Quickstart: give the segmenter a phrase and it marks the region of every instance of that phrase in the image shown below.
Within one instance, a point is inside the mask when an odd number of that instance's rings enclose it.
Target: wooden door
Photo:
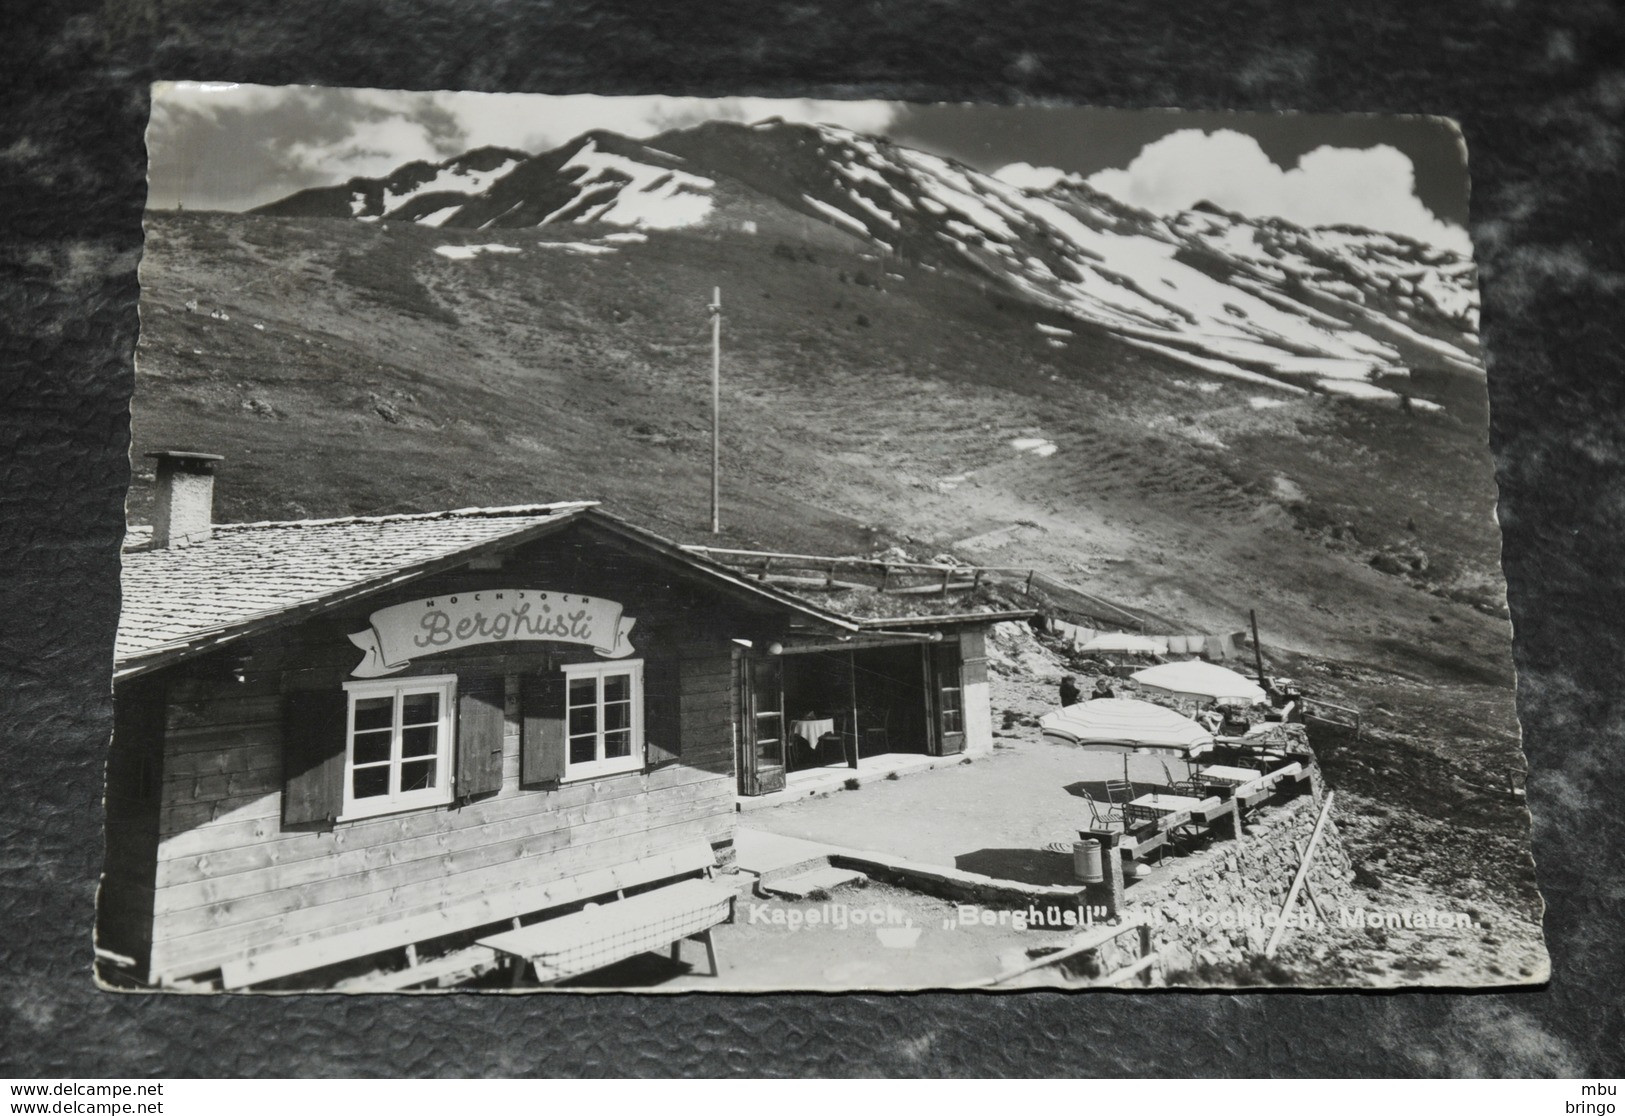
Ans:
[[[928,703],[931,716],[931,735],[932,755],[953,755],[964,751],[966,742],[962,661],[957,637],[950,637],[939,643],[928,645],[926,656]]]
[[[784,709],[782,659],[775,657],[755,657],[747,655],[740,659],[741,695],[739,790],[742,795],[751,796],[773,793],[785,788],[786,727]]]

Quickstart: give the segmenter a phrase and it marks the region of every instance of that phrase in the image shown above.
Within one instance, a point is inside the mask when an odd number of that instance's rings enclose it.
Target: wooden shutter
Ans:
[[[564,674],[557,670],[525,675],[521,678],[520,701],[522,725],[521,756],[521,784],[528,786],[556,783],[564,777],[566,762],[565,720],[566,686]]]
[[[646,659],[643,669],[643,716],[647,766],[651,768],[663,766],[677,761],[681,755],[680,704],[680,660],[675,658]]]
[[[465,799],[500,791],[502,786],[503,756],[503,740],[505,729],[504,698],[504,679],[500,676],[458,678],[456,770],[454,792],[457,798]]]
[[[347,693],[339,687],[323,690],[285,694],[283,706],[283,748],[284,776],[282,817],[284,826],[331,825],[342,810],[349,708]]]
[[[964,696],[961,649],[958,640],[946,640],[930,645],[931,669],[929,673],[931,688],[931,708],[937,721],[936,730],[939,740],[939,750],[942,755],[960,754],[965,748],[964,715]],[[957,727],[950,729],[947,723],[949,709],[957,707]]]

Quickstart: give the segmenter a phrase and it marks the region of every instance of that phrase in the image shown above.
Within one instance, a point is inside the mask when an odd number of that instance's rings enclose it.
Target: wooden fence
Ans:
[[[1089,619],[1123,625],[1144,632],[1148,618],[1072,586],[1038,568],[927,563],[869,558],[830,556],[687,545],[683,549],[747,573],[767,583],[801,591],[827,591],[867,590],[900,595],[944,595],[973,590],[992,582],[1018,588],[1023,595],[1032,596],[1036,587],[1064,610]]]

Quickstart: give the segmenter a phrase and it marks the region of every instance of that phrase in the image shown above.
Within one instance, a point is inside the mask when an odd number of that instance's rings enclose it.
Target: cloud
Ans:
[[[1208,132],[1190,129],[1174,132],[1146,146],[1126,168],[1103,170],[1089,177],[1088,184],[1133,205],[1166,214],[1182,211],[1203,200],[1252,217],[1279,217],[1306,226],[1348,224],[1399,234],[1463,253],[1472,251],[1465,229],[1437,218],[1416,196],[1414,167],[1408,156],[1388,145],[1359,148],[1319,147],[1303,155],[1295,168],[1284,170],[1269,159],[1254,138],[1231,130]]]
[[[553,96],[511,94],[434,93],[435,105],[457,120],[466,146],[497,144],[537,152],[552,149],[591,129],[604,129],[638,139],[712,120],[748,123],[774,116],[801,123],[826,122],[862,131],[883,131],[896,116],[897,107],[883,102],[748,98]]]

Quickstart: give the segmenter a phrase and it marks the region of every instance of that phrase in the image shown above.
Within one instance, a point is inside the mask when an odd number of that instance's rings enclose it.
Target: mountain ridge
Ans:
[[[1334,393],[1373,403],[1431,408],[1433,401],[1409,389],[1413,372],[1441,368],[1478,374],[1476,273],[1470,260],[1401,236],[1342,226],[1307,229],[1278,218],[1252,219],[1203,204],[1165,220],[1066,178],[1043,190],[1024,190],[950,159],[832,126],[766,121],[751,125],[712,121],[638,141],[600,129],[482,175],[467,168],[473,152],[434,166],[433,191],[418,183],[423,170],[303,191],[255,211],[282,216],[346,216],[371,221],[410,221],[454,229],[609,225],[643,233],[731,226],[758,230],[762,222],[739,213],[783,209],[900,258],[952,270],[1199,371],[1295,391]]]

